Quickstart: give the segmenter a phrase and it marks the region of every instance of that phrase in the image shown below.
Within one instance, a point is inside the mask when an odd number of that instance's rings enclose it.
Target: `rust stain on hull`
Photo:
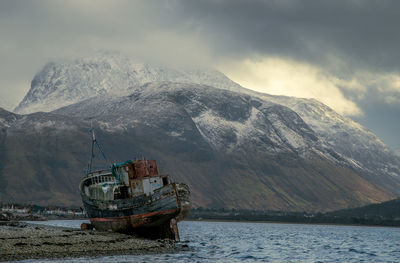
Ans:
[[[152,212],[144,214],[135,215],[125,216],[127,217],[109,218],[90,218],[91,222],[102,221],[113,221],[126,220],[130,220],[140,218],[146,218],[157,215],[166,214],[172,214],[176,212],[178,210],[174,209],[171,209],[171,210],[156,212]]]

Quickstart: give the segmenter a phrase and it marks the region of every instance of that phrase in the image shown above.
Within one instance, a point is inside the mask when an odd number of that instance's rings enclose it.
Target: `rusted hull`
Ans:
[[[174,239],[174,236],[170,232],[169,226],[170,222],[179,213],[175,208],[174,210],[157,212],[150,213],[117,218],[92,218],[90,219],[93,225],[97,230],[104,231],[111,230],[116,232],[120,232],[130,234],[135,234],[151,238],[169,238]]]
[[[143,195],[133,198],[119,200],[105,201],[100,201],[87,198],[85,195],[82,195],[83,202],[91,222],[96,229],[102,231],[106,231],[111,230],[117,232],[129,233],[137,234],[153,238],[169,238],[171,234],[168,231],[171,220],[175,219],[178,221],[182,220],[188,215],[190,208],[190,193],[188,187],[184,184],[173,183],[156,190],[153,194],[148,196]]]

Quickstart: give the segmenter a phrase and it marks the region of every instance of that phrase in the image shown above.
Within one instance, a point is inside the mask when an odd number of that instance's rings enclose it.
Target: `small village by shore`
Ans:
[[[0,204],[0,221],[39,221],[57,219],[82,219],[87,217],[85,211],[80,208],[74,207],[48,206],[31,205],[21,204],[8,203],[6,204]]]

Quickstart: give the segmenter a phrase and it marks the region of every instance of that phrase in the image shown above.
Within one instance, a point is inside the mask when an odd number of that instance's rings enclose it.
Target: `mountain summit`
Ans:
[[[24,98],[14,110],[17,113],[25,114],[40,111],[48,112],[95,96],[107,94],[111,96],[118,96],[129,93],[134,88],[149,82],[160,81],[171,81],[183,83],[193,83],[209,85],[217,88],[232,89],[239,88],[239,85],[232,81],[220,72],[213,70],[181,70],[155,66],[127,58],[117,54],[103,52],[98,56],[90,58],[82,58],[71,61],[63,61],[58,63],[52,62],[48,63],[44,67],[33,79],[31,83],[31,88]]]

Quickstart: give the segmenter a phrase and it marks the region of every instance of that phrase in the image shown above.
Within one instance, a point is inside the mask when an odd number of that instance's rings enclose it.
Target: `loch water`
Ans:
[[[21,262],[66,262],[70,263],[99,262],[400,262],[400,228],[382,227],[354,226],[297,224],[265,223],[185,221],[179,223],[181,243],[188,245],[189,250],[173,254],[129,255],[72,258],[52,260],[25,260]],[[79,227],[82,221],[76,220],[56,220],[43,223],[51,225],[70,227]]]

